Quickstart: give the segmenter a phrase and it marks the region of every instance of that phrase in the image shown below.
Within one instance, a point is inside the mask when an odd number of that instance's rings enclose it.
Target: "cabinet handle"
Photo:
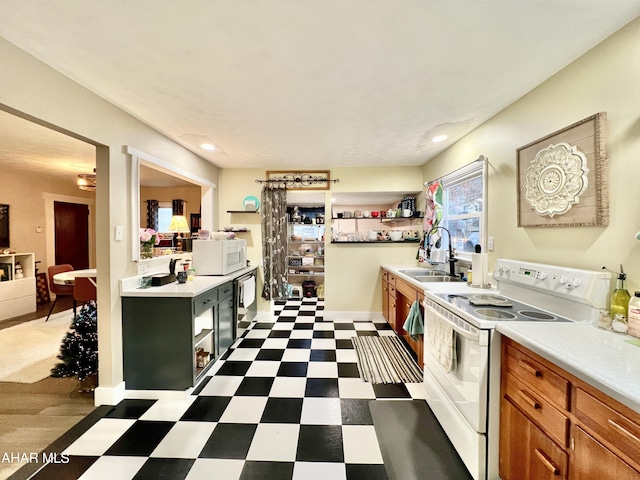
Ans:
[[[612,419],[608,419],[608,423],[617,431],[633,441],[639,444],[640,446],[640,437],[629,431],[625,428],[613,420]]]
[[[541,405],[534,399],[525,392],[521,390],[517,393],[525,400],[525,402],[534,409],[541,409]]]
[[[536,456],[538,457],[545,467],[546,468],[555,476],[556,476],[560,475],[560,471],[544,453],[540,450],[536,448],[535,451]]]
[[[525,361],[521,360],[519,360],[519,365],[528,372],[537,377],[542,377],[542,372],[540,371],[532,365]]]

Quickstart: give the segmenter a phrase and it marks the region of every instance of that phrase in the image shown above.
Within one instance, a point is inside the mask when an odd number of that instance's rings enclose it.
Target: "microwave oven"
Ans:
[[[246,267],[247,249],[246,244],[246,240],[241,239],[223,240],[193,240],[192,245],[192,253],[193,265],[197,275],[226,275]]]

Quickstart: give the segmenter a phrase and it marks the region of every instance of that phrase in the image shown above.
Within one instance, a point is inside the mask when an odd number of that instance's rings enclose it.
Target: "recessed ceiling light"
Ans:
[[[207,143],[204,143],[200,145],[202,149],[206,150],[211,151],[215,150],[215,146],[211,144]]]
[[[441,142],[447,139],[448,138],[447,135],[438,135],[432,139],[432,142],[437,143]]]

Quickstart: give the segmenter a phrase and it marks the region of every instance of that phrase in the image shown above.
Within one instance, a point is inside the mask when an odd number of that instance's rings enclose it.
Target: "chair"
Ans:
[[[82,304],[86,303],[90,301],[96,301],[97,297],[96,281],[96,277],[79,277],[79,276],[75,278],[75,282],[73,286],[73,295],[74,299],[77,304]]]
[[[62,264],[49,267],[47,271],[48,275],[49,286],[50,292],[56,295],[56,297],[50,309],[45,321],[49,321],[48,320],[57,302],[59,296],[73,296],[74,285],[59,285],[54,283],[53,278],[56,274],[74,270],[73,266],[69,264]],[[74,315],[75,317],[76,303],[74,298]]]

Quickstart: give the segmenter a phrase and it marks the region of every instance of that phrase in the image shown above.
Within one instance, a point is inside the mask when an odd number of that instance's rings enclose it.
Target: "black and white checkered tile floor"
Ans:
[[[193,479],[241,480],[387,479],[368,405],[370,400],[424,398],[421,384],[372,385],[359,379],[355,353],[350,338],[356,335],[395,335],[386,323],[345,320],[323,321],[323,301],[314,298],[277,305],[272,321],[257,321],[211,369],[190,398],[175,401],[125,400],[92,426],[63,452],[70,460],[65,464],[48,464],[32,478],[43,479],[121,480],[134,479]]]

